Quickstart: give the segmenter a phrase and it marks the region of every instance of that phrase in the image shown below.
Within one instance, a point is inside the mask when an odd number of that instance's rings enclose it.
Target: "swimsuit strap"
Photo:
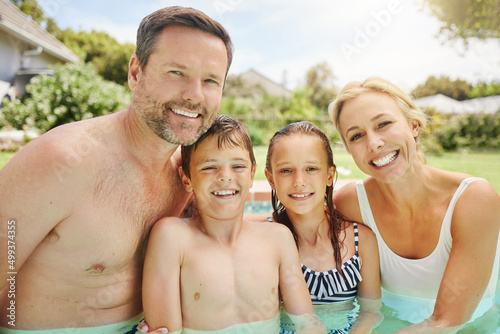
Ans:
[[[355,241],[355,249],[357,255],[358,253],[358,242],[359,238],[358,227],[356,222],[353,222],[354,233]]]

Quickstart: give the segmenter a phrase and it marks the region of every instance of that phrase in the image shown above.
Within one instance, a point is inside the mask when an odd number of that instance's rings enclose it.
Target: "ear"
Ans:
[[[419,121],[413,120],[410,123],[410,127],[414,138],[416,138],[419,134],[420,126],[418,122]]]
[[[334,166],[332,166],[328,168],[327,177],[327,186],[332,186],[335,177],[336,167]]]
[[[178,172],[181,179],[181,181],[184,187],[187,192],[192,192],[193,190],[190,179],[186,176],[181,166],[178,167]]]
[[[131,91],[135,92],[136,89],[139,81],[142,74],[142,69],[139,63],[139,60],[136,54],[133,54],[130,59],[129,63],[128,80],[128,85]]]
[[[264,172],[269,184],[270,184],[272,190],[276,190],[276,189],[273,178],[272,174],[269,170],[265,169]]]
[[[257,165],[255,165],[252,167],[251,176],[251,186],[253,186],[254,178],[256,170]]]

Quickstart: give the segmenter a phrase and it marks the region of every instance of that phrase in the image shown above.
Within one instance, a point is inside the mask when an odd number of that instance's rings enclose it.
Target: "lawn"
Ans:
[[[496,151],[484,152],[464,152],[449,152],[438,155],[427,155],[427,164],[435,167],[453,171],[458,171],[486,178],[500,194],[500,152]],[[334,149],[334,158],[339,174],[339,179],[361,179],[367,177],[357,167],[349,154],[344,149]],[[257,164],[256,179],[265,179],[264,171],[267,147],[262,146],[258,146],[254,148]],[[0,168],[2,168],[15,153],[8,153],[0,152]]]

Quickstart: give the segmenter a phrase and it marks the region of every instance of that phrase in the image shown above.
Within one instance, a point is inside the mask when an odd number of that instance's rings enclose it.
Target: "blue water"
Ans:
[[[355,300],[354,302],[338,303],[327,305],[315,306],[316,312],[326,325],[330,333],[347,333],[345,328],[356,319],[359,310],[359,306]],[[496,294],[495,299],[496,307],[483,316],[472,323],[468,324],[456,333],[463,334],[500,334],[500,278],[497,283]],[[382,323],[373,329],[373,333],[383,334],[392,333],[405,327],[411,325],[411,323],[398,318],[398,311],[383,305],[381,311],[384,317]],[[263,202],[247,202],[245,205],[245,214],[272,214],[272,206],[270,202],[265,201]],[[282,322],[286,323],[290,321],[282,309]],[[282,327],[293,329],[293,326],[289,327],[281,325]]]
[[[270,216],[273,211],[272,205],[270,201],[264,201],[260,202],[246,202],[245,205],[244,213],[247,214],[269,214]]]

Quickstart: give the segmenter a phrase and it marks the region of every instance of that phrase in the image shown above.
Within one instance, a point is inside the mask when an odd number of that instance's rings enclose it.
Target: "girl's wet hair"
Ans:
[[[190,170],[189,168],[192,154],[200,144],[208,137],[217,136],[218,146],[219,149],[224,148],[229,148],[240,147],[245,149],[248,151],[252,167],[256,165],[256,160],[254,155],[252,141],[246,129],[242,123],[226,115],[219,115],[211,126],[193,145],[187,146],[182,146],[181,150],[182,162],[182,167],[183,171],[188,178],[190,178]]]
[[[324,132],[312,123],[305,121],[290,124],[282,128],[275,133],[270,142],[266,159],[266,169],[272,174],[271,160],[275,147],[275,143],[279,140],[285,137],[300,134],[318,137],[322,142],[322,146],[327,158],[328,168],[332,167],[336,168],[333,158],[333,153],[330,141]],[[342,230],[347,219],[334,208],[333,201],[333,193],[334,183],[330,186],[326,186],[325,197],[325,209],[329,224],[329,232],[332,245],[334,252],[334,258],[337,266],[337,270],[341,273],[342,257],[340,251],[343,240],[341,241],[339,237]],[[275,190],[272,190],[273,220],[287,226],[291,231],[294,237],[297,247],[299,247],[298,237],[294,229],[291,221],[287,214],[285,206],[279,201]]]

